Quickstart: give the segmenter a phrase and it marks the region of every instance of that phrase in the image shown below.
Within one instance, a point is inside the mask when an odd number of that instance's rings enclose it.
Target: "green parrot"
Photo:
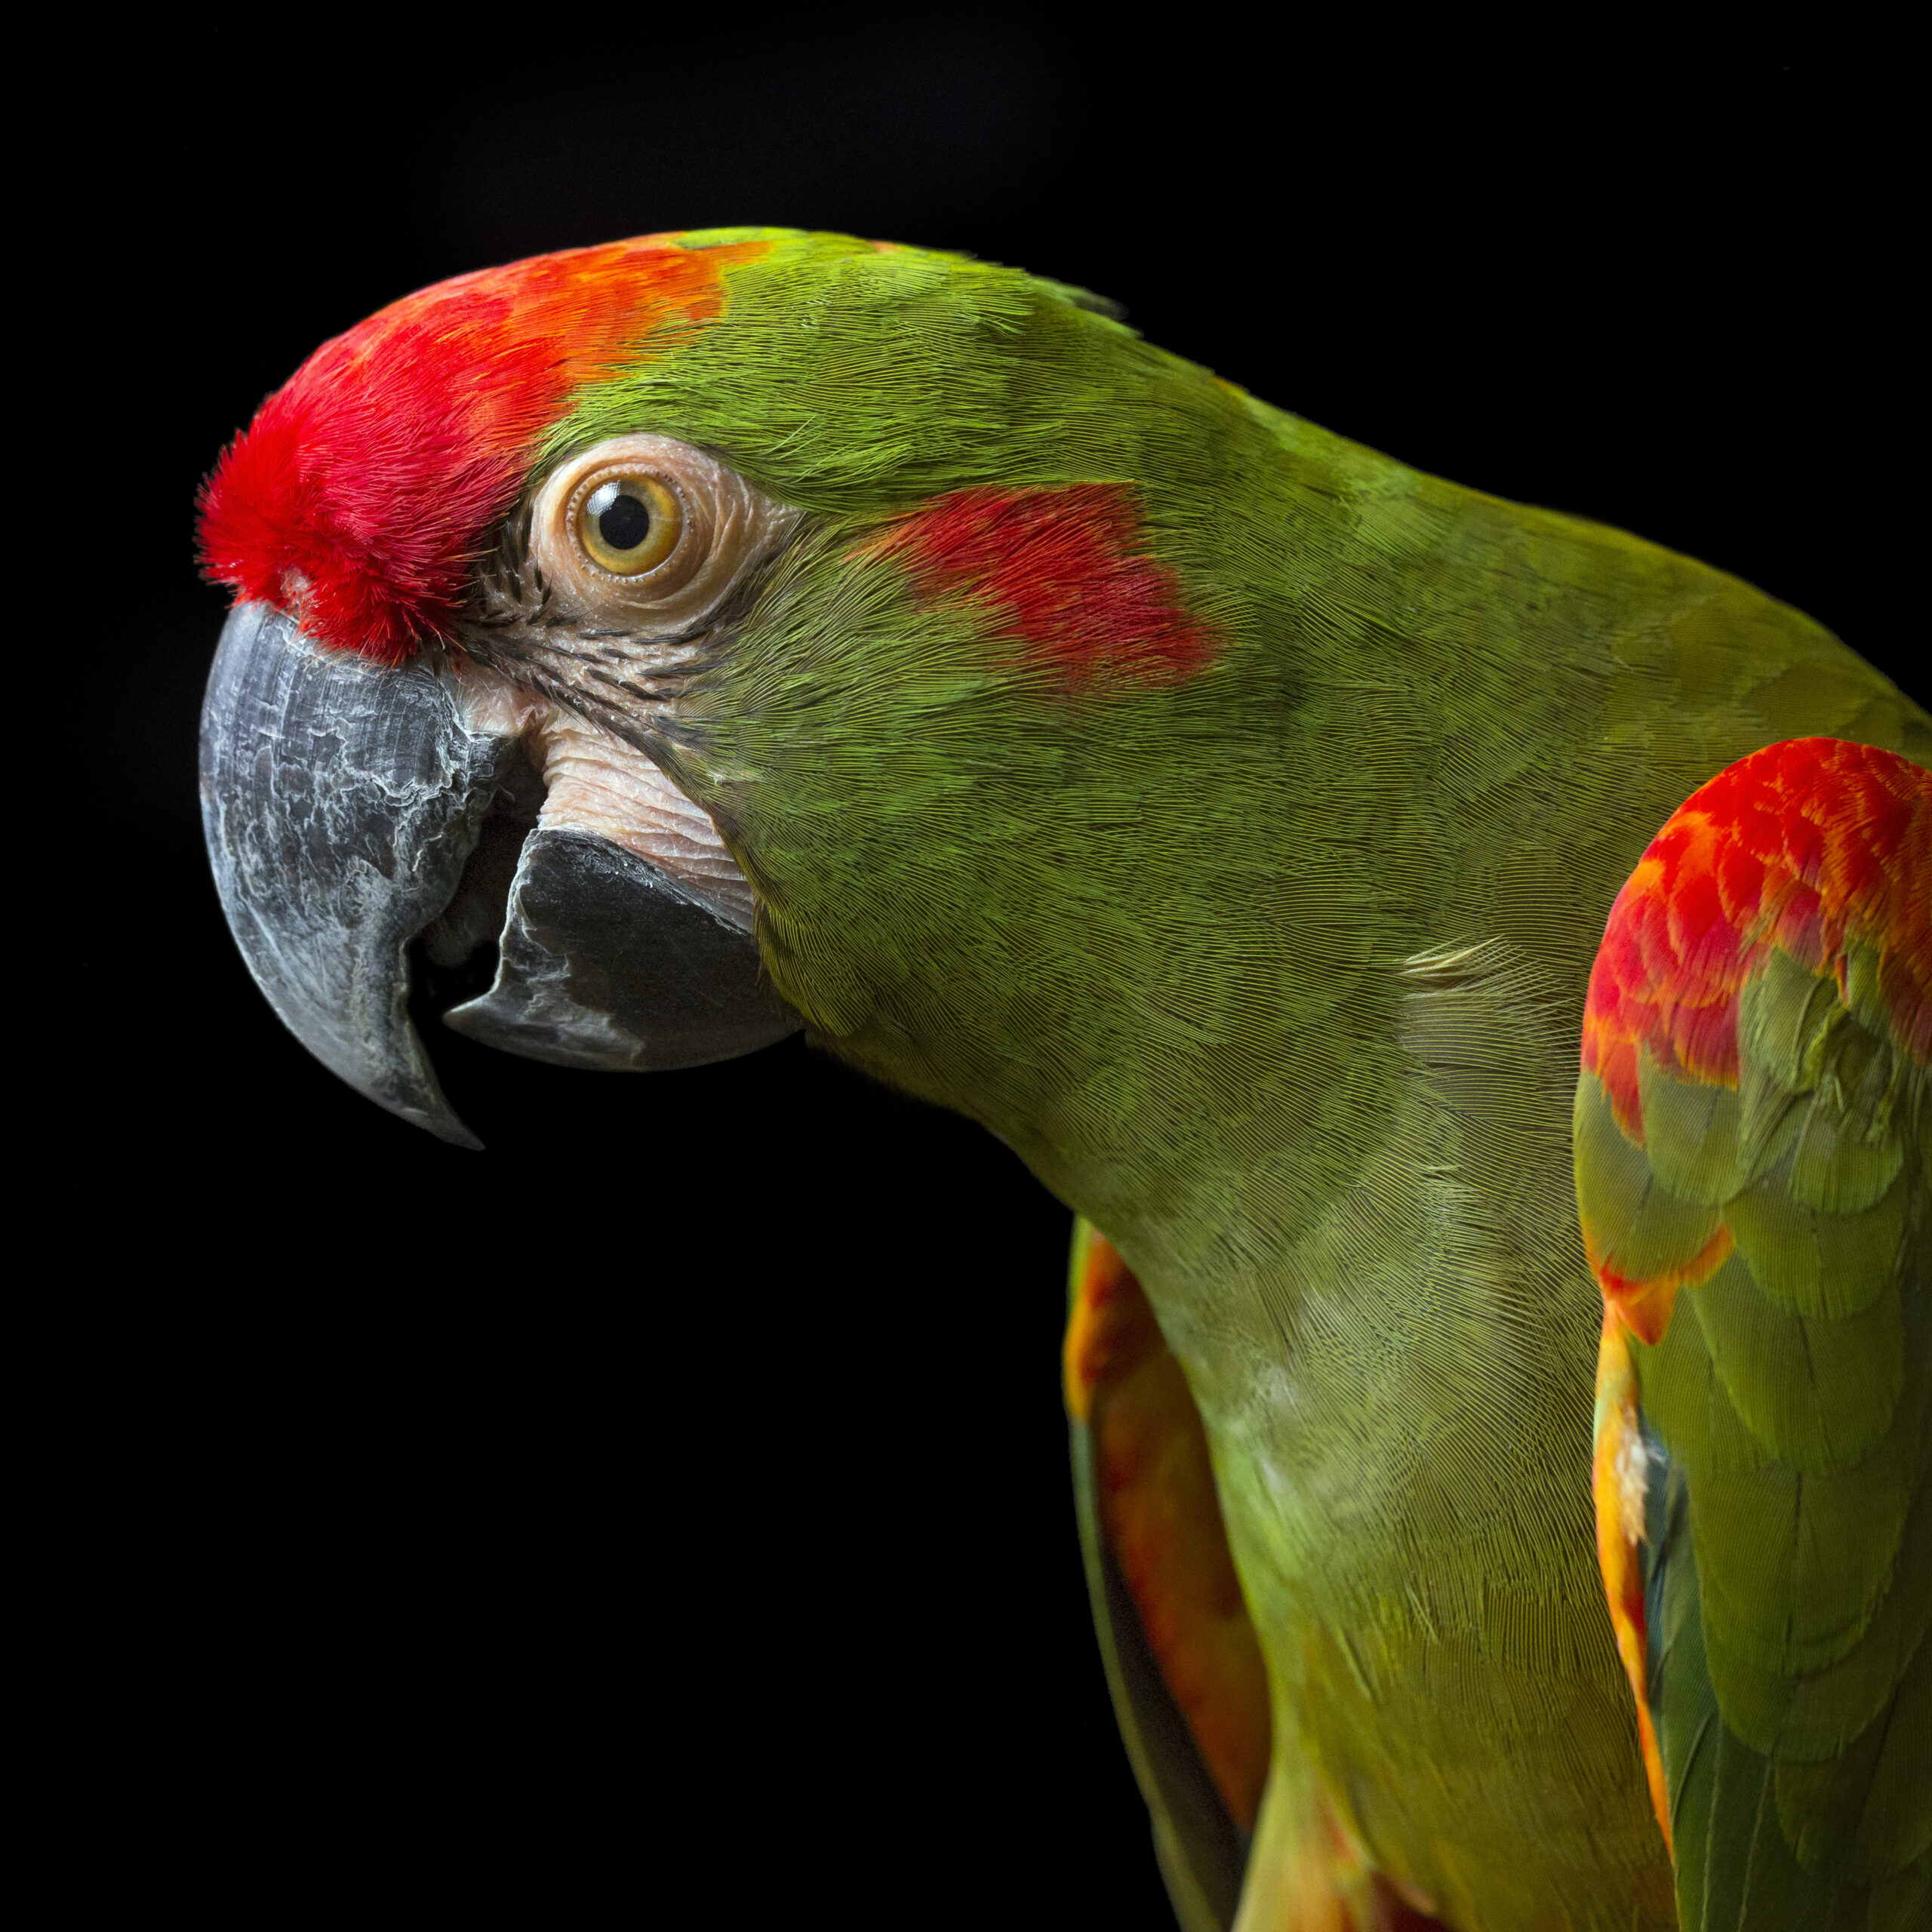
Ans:
[[[236,592],[203,712],[204,823],[229,921],[263,991],[321,1060],[392,1111],[465,1140],[406,1014],[410,960],[497,951],[493,982],[447,1022],[515,1053],[639,1071],[722,1059],[795,1031],[877,1078],[983,1122],[1077,1214],[1064,1368],[1078,1512],[1102,1654],[1175,1911],[1186,1930],[1914,1927],[1932,1924],[1932,718],[1814,622],[1721,572],[1611,529],[1464,490],[1343,440],[1148,344],[1084,291],[961,257],[825,235],[746,229],[641,238],[468,275],[404,299],[317,351],[222,456],[201,497],[204,568]]]

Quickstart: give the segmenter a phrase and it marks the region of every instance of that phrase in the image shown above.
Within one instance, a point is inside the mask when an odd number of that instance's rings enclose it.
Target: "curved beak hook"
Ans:
[[[458,1146],[481,1145],[449,1106],[408,1014],[407,945],[449,905],[497,789],[518,752],[515,740],[472,732],[435,669],[420,659],[398,668],[320,648],[288,617],[261,604],[242,602],[228,617],[211,673],[201,719],[200,789],[205,837],[217,892],[232,932],[257,983],[289,1030],[331,1070],[380,1106]]]

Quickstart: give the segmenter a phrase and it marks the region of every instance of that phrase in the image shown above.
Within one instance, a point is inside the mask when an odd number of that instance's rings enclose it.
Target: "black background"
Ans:
[[[644,1081],[568,1075],[432,1037],[448,1092],[491,1151],[461,1155],[390,1120],[337,1084],[279,1030],[229,943],[202,860],[194,785],[195,714],[225,600],[193,573],[192,493],[220,446],[317,343],[405,290],[483,263],[628,233],[744,221],[832,228],[980,253],[1111,294],[1150,338],[1328,426],[1475,487],[1614,521],[1735,571],[1812,612],[1922,697],[1918,488],[1895,480],[1921,428],[1907,355],[1911,237],[1872,73],[1792,47],[1693,59],[1679,46],[1338,49],[1034,26],[999,14],[826,16],[731,30],[564,8],[429,59],[359,23],[355,47],[171,46],[88,101],[38,177],[78,292],[52,349],[98,408],[93,478],[33,473],[85,677],[54,681],[29,782],[83,800],[82,895],[27,1031],[69,1044],[25,1102],[65,1311],[56,1465],[90,1472],[70,1519],[95,1711],[72,1775],[105,1817],[148,1821],[125,1853],[155,1897],[253,1918],[296,1902],[486,1902],[549,1923],[637,1915],[694,1885],[719,1923],[831,1912],[849,1924],[1170,1925],[1087,1627],[1057,1380],[1066,1214],[987,1136],[858,1081],[795,1041],[746,1063]]]

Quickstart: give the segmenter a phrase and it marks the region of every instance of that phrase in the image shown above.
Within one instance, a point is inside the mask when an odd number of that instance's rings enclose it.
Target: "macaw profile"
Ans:
[[[1311,426],[1146,343],[1081,291],[965,258],[829,235],[748,229],[642,238],[470,274],[404,299],[317,351],[220,458],[202,497],[205,567],[235,592],[204,710],[202,786],[209,852],[235,937],[276,1011],[324,1063],[391,1111],[464,1140],[405,1012],[410,946],[450,961],[497,943],[494,983],[447,1023],[511,1051],[588,1067],[649,1070],[743,1054],[794,1030],[877,1078],[982,1121],[1076,1212],[1064,1367],[1078,1514],[1102,1655],[1183,1928],[1920,1928],[1932,1909],[1932,718],[1814,622],[1722,573],[1613,530],[1458,488]]]

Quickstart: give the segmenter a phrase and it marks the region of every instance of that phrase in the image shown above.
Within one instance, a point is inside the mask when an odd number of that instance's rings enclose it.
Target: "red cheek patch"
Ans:
[[[992,608],[1004,629],[1070,689],[1113,676],[1152,686],[1191,676],[1212,659],[1219,639],[1187,611],[1176,574],[1149,555],[1131,488],[1113,483],[1011,490],[980,487],[945,494],[896,525],[884,539],[884,550],[903,558],[925,598],[970,595]]]

